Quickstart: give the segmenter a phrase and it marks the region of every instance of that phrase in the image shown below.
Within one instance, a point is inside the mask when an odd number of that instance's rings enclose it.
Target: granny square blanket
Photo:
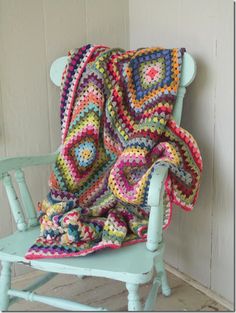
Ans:
[[[62,76],[60,101],[62,144],[49,178],[50,191],[46,199],[38,204],[40,227],[40,236],[26,254],[27,259],[70,257],[84,255],[107,247],[116,248],[146,240],[150,208],[147,202],[149,186],[153,171],[157,171],[163,166],[168,167],[168,175],[165,182],[163,227],[166,228],[170,222],[173,203],[188,211],[192,210],[198,196],[200,175],[202,170],[202,160],[196,141],[187,131],[177,125],[172,115],[180,81],[182,60],[186,49],[145,48],[129,51],[90,44],[77,49],[71,50],[68,54],[68,61]]]

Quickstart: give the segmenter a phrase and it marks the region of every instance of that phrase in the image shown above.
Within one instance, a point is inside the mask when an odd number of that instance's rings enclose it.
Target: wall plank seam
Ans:
[[[45,60],[44,64],[45,68],[45,78],[47,82],[46,85],[47,104],[47,118],[49,133],[49,142],[50,152],[52,152],[52,131],[50,123],[50,112],[49,105],[51,105],[53,104],[49,103],[50,96],[49,98],[49,88],[48,83],[49,79],[49,75],[47,66],[48,54],[46,40],[46,20],[45,5],[44,0],[41,2],[42,8],[42,20],[43,28],[44,46]]]
[[[210,223],[211,231],[211,243],[210,264],[210,276],[209,287],[211,290],[212,286],[212,271],[213,251],[213,238],[214,234],[213,230],[214,212],[214,205],[216,188],[215,183],[215,144],[216,139],[215,138],[216,118],[216,105],[217,101],[216,96],[217,81],[216,80],[217,75],[215,75],[214,78],[213,102],[213,138],[212,142],[213,146],[212,149],[212,179],[211,177],[212,183],[212,191],[213,191],[211,196],[211,219]],[[215,39],[215,44],[213,48],[213,57],[214,61],[213,61],[215,69],[216,69],[217,65],[217,39]]]
[[[84,0],[85,14],[85,37],[87,45],[89,43],[88,40],[88,7],[87,7],[88,5],[86,0]]]

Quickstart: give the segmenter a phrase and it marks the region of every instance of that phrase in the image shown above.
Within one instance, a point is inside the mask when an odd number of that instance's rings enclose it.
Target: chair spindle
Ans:
[[[162,239],[162,235],[163,215],[163,205],[159,204],[159,206],[151,207],[151,209],[149,219],[148,232],[148,236],[146,245],[148,250],[153,251],[157,250],[158,248],[159,243],[161,243]]]
[[[21,169],[17,169],[15,173],[16,180],[18,184],[21,196],[22,201],[28,218],[28,225],[30,226],[34,226],[38,225],[37,217],[35,209],[29,190],[25,180],[25,176],[23,170]]]
[[[11,263],[7,261],[2,261],[2,268],[0,278],[0,310],[3,311],[7,310],[9,305],[10,298],[8,294],[8,290],[10,289],[11,285]]]
[[[186,91],[186,88],[181,86],[180,86],[178,90],[176,102],[174,106],[173,113],[174,120],[176,121],[177,125],[180,125],[182,113],[183,106],[183,102]]]
[[[25,231],[27,228],[27,226],[25,222],[23,212],[22,214],[22,209],[15,190],[13,186],[11,176],[7,173],[6,173],[3,178],[3,183],[6,190],[7,195],[12,213],[17,226],[17,229],[20,231]]]
[[[147,241],[146,246],[148,250],[153,251],[157,250],[160,242],[161,244],[162,238],[163,216],[163,204],[164,186],[164,182],[166,178],[168,171],[167,167],[158,167],[155,172],[154,172],[150,182],[148,201],[148,205],[150,206],[150,211],[147,236]]]

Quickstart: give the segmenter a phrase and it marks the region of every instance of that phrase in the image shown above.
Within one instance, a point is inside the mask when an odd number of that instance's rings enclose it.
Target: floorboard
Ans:
[[[114,311],[127,311],[127,292],[125,286],[122,282],[118,282],[103,278],[96,278],[90,277],[80,278],[70,275],[58,275],[48,283],[36,291],[39,294],[49,295],[57,297],[61,297],[80,302],[86,304],[96,306],[102,306]],[[157,311],[228,311],[228,310],[201,292],[191,286],[179,278],[170,273],[168,273],[169,282],[172,289],[172,295],[167,298],[159,294],[156,304],[155,309]],[[10,307],[10,311],[61,311],[50,306],[34,302],[19,301]],[[19,277],[13,282],[12,287],[15,288],[22,288],[30,283],[35,278],[41,274],[38,270],[23,277]],[[142,302],[143,302],[147,295],[150,287],[150,283],[141,286],[139,290]]]

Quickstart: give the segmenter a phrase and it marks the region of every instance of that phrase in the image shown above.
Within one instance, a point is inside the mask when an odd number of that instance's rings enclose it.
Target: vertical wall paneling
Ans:
[[[43,0],[43,13],[44,25],[45,47],[45,65],[47,77],[48,107],[51,143],[51,147],[54,152],[60,143],[60,132],[59,109],[59,89],[50,81],[49,72],[52,62],[57,58],[66,55],[70,49],[77,48],[85,44],[86,42],[86,25],[85,4],[85,0]]]
[[[11,233],[12,227],[12,223],[11,218],[10,209],[6,200],[5,195],[4,187],[0,184],[0,195],[2,207],[1,212],[1,216],[5,217],[0,219],[0,233],[3,235],[7,235]],[[2,71],[1,64],[0,62],[0,156],[3,157],[6,155],[5,131],[4,128],[3,110],[2,107],[2,91],[1,93],[2,87],[1,88],[2,80],[1,75]],[[1,2],[0,5],[0,42],[2,42],[3,34],[2,30],[1,32],[2,27],[1,18]],[[0,48],[0,59],[1,61],[3,57],[2,53],[2,51]]]
[[[210,288],[211,240],[211,228],[213,201],[213,158],[214,136],[214,109],[215,105],[214,101],[215,79],[216,75],[214,58],[216,34],[215,30],[216,22],[216,5],[214,0],[210,0],[206,2],[203,0],[197,2],[193,1],[182,0],[180,4],[180,12],[181,22],[180,26],[181,40],[179,44],[184,46],[195,57],[197,64],[197,75],[193,84],[187,90],[187,94],[183,114],[182,126],[190,131],[196,139],[202,152],[204,167],[201,184],[201,188],[197,205],[191,213],[180,212],[180,239],[178,268],[206,286]],[[199,23],[199,16],[201,16],[201,23]],[[204,5],[204,10],[201,9]]]
[[[217,21],[224,19],[221,23],[217,23],[216,29],[217,33],[216,60],[215,64],[217,73],[217,77],[215,89],[215,134],[214,157],[214,196],[212,216],[213,220],[212,237],[212,251],[211,288],[219,294],[223,294],[229,299],[233,299],[234,293],[233,287],[234,253],[233,230],[234,227],[233,214],[234,207],[233,198],[234,179],[233,174],[233,147],[234,119],[233,112],[234,108],[233,97],[233,26],[233,2],[229,1],[217,0]]]
[[[128,17],[128,1],[124,0],[86,0],[86,19],[87,41],[91,43],[107,45],[111,47],[121,47],[125,49],[129,47]]]
[[[120,0],[0,0],[0,134],[0,157],[5,156],[40,154],[55,150],[60,141],[59,112],[59,91],[49,80],[49,68],[54,59],[66,54],[69,49],[78,47],[88,42],[116,47],[135,48],[147,46],[184,47],[196,58],[198,69],[197,76],[193,84],[188,88],[183,115],[182,125],[192,133],[197,140],[203,155],[204,167],[201,190],[198,203],[193,212],[186,213],[175,207],[171,226],[165,234],[166,242],[166,261],[232,302],[233,268],[233,164],[233,5],[231,0],[174,0]],[[26,172],[35,204],[47,194],[48,169],[39,168],[29,169]],[[12,231],[11,219],[6,201],[1,198],[5,194],[0,188],[1,207],[4,217],[0,222],[0,235],[2,236]],[[23,269],[17,268],[17,274],[24,273]]]
[[[20,1],[8,0],[3,0],[1,3],[1,30],[2,34],[1,47],[2,52],[1,65],[1,79],[2,107],[4,122],[6,149],[6,156],[40,154],[46,153],[50,151],[49,130],[49,124],[47,110],[46,77],[45,64],[45,51],[43,31],[42,6],[41,1],[36,1],[24,0]],[[27,169],[26,174],[32,193],[35,203],[44,196],[42,186],[46,185],[48,174],[44,171],[37,169],[31,170]]]
[[[2,94],[2,104],[5,130],[6,150],[7,155],[15,155],[16,149],[19,154],[33,154],[45,153],[49,151],[49,142],[48,137],[49,129],[47,111],[47,96],[45,92],[46,88],[46,73],[44,64],[45,56],[44,49],[45,51],[43,31],[42,6],[41,1],[20,0],[22,1],[7,0],[1,1],[1,20],[3,37],[1,42],[2,56],[1,62]]]

